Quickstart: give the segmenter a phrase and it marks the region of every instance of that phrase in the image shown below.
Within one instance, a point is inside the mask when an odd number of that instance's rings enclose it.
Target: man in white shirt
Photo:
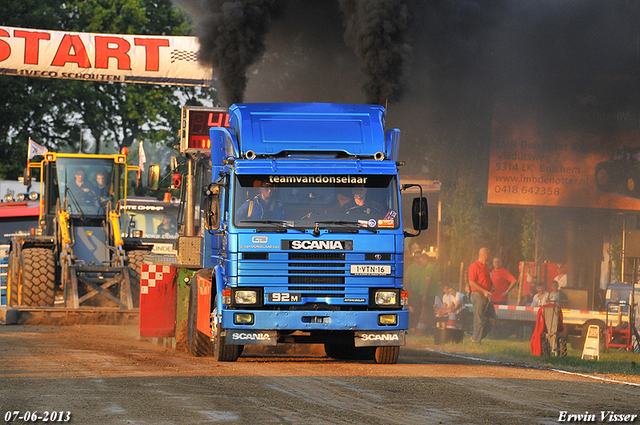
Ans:
[[[549,295],[547,291],[546,293],[546,288],[544,283],[540,282],[536,285],[537,293],[534,295],[531,307],[537,307],[545,305],[549,303]]]
[[[443,297],[443,303],[448,309],[448,311],[457,312],[460,308],[462,306],[464,295],[456,290],[453,286],[448,285],[444,288],[447,293]]]

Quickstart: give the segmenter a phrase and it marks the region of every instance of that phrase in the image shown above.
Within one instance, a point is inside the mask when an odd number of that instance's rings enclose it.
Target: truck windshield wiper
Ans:
[[[269,224],[286,229],[293,229],[305,233],[306,229],[299,227],[293,226],[291,222],[283,220],[241,220],[241,223],[252,223]]]
[[[373,233],[377,233],[377,230],[369,227],[360,225],[360,223],[352,221],[343,221],[337,220],[339,221],[317,221],[316,224],[328,224],[353,228],[365,230],[367,230]]]

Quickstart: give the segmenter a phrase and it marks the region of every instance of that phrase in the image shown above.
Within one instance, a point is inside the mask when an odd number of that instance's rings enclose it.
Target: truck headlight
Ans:
[[[376,291],[375,296],[375,305],[386,306],[398,305],[397,291]]]
[[[238,290],[234,292],[234,303],[237,304],[248,305],[253,304],[257,304],[257,292],[254,290]]]

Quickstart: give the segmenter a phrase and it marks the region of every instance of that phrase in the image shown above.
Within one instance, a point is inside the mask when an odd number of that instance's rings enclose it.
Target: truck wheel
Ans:
[[[339,360],[370,360],[374,359],[376,347],[357,347],[347,344],[325,343],[325,352],[327,356]]]
[[[29,248],[22,251],[20,262],[20,268],[22,272],[23,287],[22,296],[22,304],[26,306],[53,306],[55,294],[55,260],[52,250],[41,248]]]
[[[213,353],[213,347],[211,339],[206,335],[197,329],[197,320],[198,304],[196,276],[195,274],[191,279],[190,290],[190,296],[188,312],[188,349],[191,354],[198,357],[209,356]]]
[[[346,359],[344,352],[344,344],[325,343],[324,346],[326,355],[331,358],[339,360],[343,360]]]
[[[213,339],[214,341],[214,355],[217,361],[233,362],[237,361],[238,357],[239,357],[242,350],[243,346],[239,345],[227,345],[225,339],[222,335],[222,327],[220,323],[217,323],[214,329]]]
[[[381,346],[376,348],[375,355],[375,362],[378,364],[396,364],[399,356],[399,346]]]

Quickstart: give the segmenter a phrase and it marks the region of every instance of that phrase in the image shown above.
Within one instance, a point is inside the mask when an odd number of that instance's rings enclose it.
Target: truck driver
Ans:
[[[244,202],[237,212],[237,218],[240,220],[282,220],[285,218],[283,202],[276,198],[274,191],[277,190],[271,182],[264,180],[260,183],[259,194],[254,197]]]

